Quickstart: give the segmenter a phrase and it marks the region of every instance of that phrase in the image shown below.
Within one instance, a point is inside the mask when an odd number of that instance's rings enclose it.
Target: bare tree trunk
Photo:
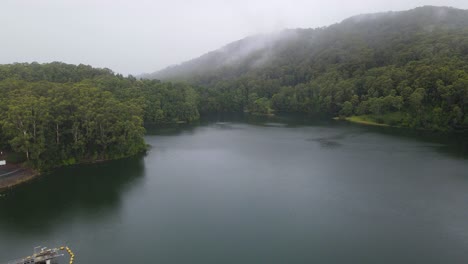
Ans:
[[[59,134],[59,126],[57,122],[56,125],[56,143],[59,144],[60,143]]]
[[[33,124],[33,141],[35,144],[36,140],[36,121],[34,121]]]

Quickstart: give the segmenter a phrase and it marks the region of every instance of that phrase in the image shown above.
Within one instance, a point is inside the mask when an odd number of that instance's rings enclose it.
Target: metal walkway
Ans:
[[[44,247],[35,247],[33,256],[28,256],[20,259],[9,261],[8,264],[47,264],[56,263],[58,258],[64,256],[64,254],[61,254],[60,251],[67,251],[70,257],[70,264],[73,264],[74,258],[74,253],[67,247],[63,247],[51,249],[48,249]]]

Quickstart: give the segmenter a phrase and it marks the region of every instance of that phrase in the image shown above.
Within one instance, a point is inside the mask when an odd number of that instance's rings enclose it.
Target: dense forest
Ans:
[[[378,122],[392,125],[435,130],[464,130],[468,128],[468,11],[445,7],[426,6],[403,12],[392,12],[358,16],[347,19],[340,23],[325,28],[286,30],[276,34],[254,36],[233,43],[188,62],[155,73],[141,76],[148,79],[181,80],[204,87],[199,89],[201,112],[224,111],[247,111],[267,114],[271,112],[296,112],[334,116],[356,116]]]
[[[422,7],[403,12],[393,12],[353,17],[338,24],[323,28],[286,30],[275,34],[254,36],[235,42],[192,61],[138,79],[132,76],[125,77],[108,69],[98,69],[83,65],[71,65],[58,62],[44,64],[32,63],[19,63],[0,66],[0,149],[21,154],[21,158],[33,167],[41,169],[89,161],[120,158],[144,151],[144,124],[190,122],[198,119],[200,114],[218,112],[247,112],[261,114],[281,112],[360,118],[390,125],[437,130],[464,130],[468,128],[468,11],[442,7]],[[173,83],[168,80],[185,81]]]
[[[162,83],[158,81],[138,80],[132,76],[124,77],[106,69],[97,69],[83,65],[78,66],[61,63],[44,64],[33,63],[23,64],[0,65],[0,150],[11,151],[22,154],[19,160],[24,160],[32,167],[42,169],[88,161],[119,158],[142,152],[146,147],[143,139],[145,122],[153,123],[188,122],[199,118],[197,93],[192,87],[182,84]]]

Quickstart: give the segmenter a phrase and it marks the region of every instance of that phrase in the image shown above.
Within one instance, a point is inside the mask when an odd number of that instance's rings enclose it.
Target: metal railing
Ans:
[[[60,251],[67,251],[70,257],[70,262],[68,263],[73,264],[75,255],[74,254],[69,247],[65,246],[63,246],[59,248],[48,249],[45,247],[40,247],[40,246],[34,248],[34,252],[32,256],[29,256],[22,258],[14,260],[8,262],[8,264],[24,264],[45,263],[49,263],[58,258],[64,256],[64,254],[61,254]]]

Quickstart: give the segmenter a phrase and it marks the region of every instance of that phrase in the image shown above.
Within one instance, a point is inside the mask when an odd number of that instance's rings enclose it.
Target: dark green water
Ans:
[[[308,124],[299,120],[280,119],[265,121],[210,122],[197,126],[162,131],[145,139],[153,146],[146,156],[106,163],[62,169],[0,196],[0,263],[29,254],[34,246],[70,246],[76,254],[75,263],[388,263],[468,263],[468,174],[467,141],[463,136],[430,135],[386,128],[370,128],[338,122]]]

